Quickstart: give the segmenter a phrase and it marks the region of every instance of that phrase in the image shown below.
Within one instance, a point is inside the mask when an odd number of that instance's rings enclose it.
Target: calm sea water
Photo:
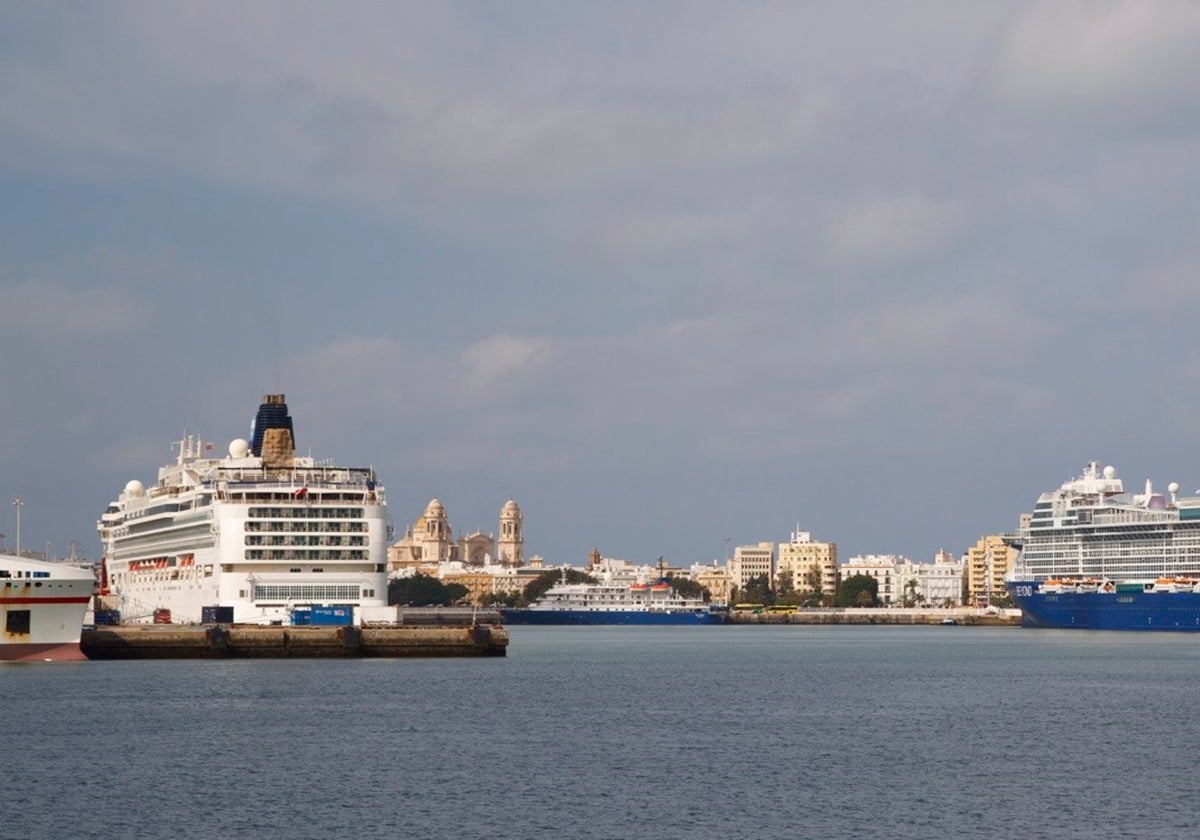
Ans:
[[[207,838],[519,837],[524,838],[868,837],[1191,838],[1200,833],[1197,704],[1200,700],[1200,637],[939,627],[513,628],[508,658],[490,660],[123,662],[0,666],[0,837]]]

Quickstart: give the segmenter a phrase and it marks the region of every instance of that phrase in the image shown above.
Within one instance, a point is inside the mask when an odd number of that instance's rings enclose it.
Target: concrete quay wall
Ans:
[[[806,609],[798,612],[778,613],[766,612],[730,611],[725,623],[735,624],[851,625],[942,625],[945,619],[950,618],[956,625],[977,626],[1004,626],[1019,627],[1021,623],[1020,610],[1005,610],[994,614],[972,609],[951,610],[947,609],[930,610],[874,608],[848,608],[844,609]]]
[[[80,648],[86,657],[93,660],[228,658],[313,658],[356,657],[361,658],[505,656],[509,638],[507,629],[499,625],[481,624],[472,626],[433,626],[359,627],[223,625],[207,626],[181,625],[146,625],[100,626],[81,632]]]

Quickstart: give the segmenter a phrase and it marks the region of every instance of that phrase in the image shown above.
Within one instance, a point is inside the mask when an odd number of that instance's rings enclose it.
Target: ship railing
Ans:
[[[207,484],[214,480],[225,484],[241,486],[288,487],[297,487],[309,484],[318,484],[324,486],[365,486],[376,481],[371,473],[345,473],[338,475],[331,475],[323,473],[311,474],[300,473],[284,476],[255,472],[247,473],[225,474],[204,482]]]

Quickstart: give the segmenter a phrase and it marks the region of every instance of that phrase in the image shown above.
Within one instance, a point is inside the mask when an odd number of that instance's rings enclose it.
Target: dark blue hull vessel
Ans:
[[[516,625],[709,625],[722,623],[723,615],[718,612],[706,610],[689,611],[573,610],[569,609],[537,610],[514,608],[506,608],[501,610],[505,623]]]
[[[1011,581],[1006,584],[1013,599],[1022,612],[1022,627],[1110,630],[1188,631],[1200,632],[1200,593],[1189,592],[1119,591],[1113,593],[1097,592],[1039,592],[1039,582],[1025,581]]]

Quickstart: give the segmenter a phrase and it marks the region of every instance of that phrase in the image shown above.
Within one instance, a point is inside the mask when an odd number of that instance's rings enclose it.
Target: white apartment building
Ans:
[[[907,598],[916,602],[912,605],[937,606],[957,606],[962,604],[964,564],[961,560],[956,560],[948,551],[942,550],[936,554],[933,564],[916,563],[906,560],[897,565],[897,581],[899,593],[896,599],[897,603],[904,603]]]
[[[852,556],[841,568],[842,581],[856,575],[865,575],[875,579],[878,586],[877,597],[880,604],[887,605],[900,601],[897,571],[897,564],[906,561],[898,555],[873,555]]]
[[[878,598],[881,604],[899,606],[904,604],[929,606],[958,605],[962,602],[964,564],[944,550],[938,552],[932,565],[917,563],[898,555],[866,555],[852,558],[840,568],[843,578],[858,574],[866,575],[876,579],[878,586]]]

